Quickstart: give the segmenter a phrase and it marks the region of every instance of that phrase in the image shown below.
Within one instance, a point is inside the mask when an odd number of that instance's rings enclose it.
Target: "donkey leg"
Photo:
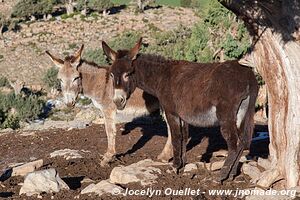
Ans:
[[[233,180],[236,175],[237,175],[238,169],[239,161],[242,155],[244,148],[244,144],[242,144],[240,143],[237,148],[237,155],[234,163],[230,172],[228,180]]]
[[[171,137],[173,148],[173,156],[174,154],[173,161],[173,166],[178,174],[179,170],[179,169],[183,167],[182,156],[182,137],[180,125],[180,118],[166,112],[166,116],[170,127],[171,133]]]
[[[169,161],[173,156],[173,149],[171,136],[171,132],[169,124],[165,115],[164,113],[163,116],[167,126],[168,136],[167,142],[166,143],[164,147],[162,152],[157,156],[157,159],[162,161],[163,162],[169,162]]]
[[[105,128],[107,137],[108,145],[106,153],[105,153],[101,162],[101,166],[109,165],[107,164],[110,162],[111,162],[116,154],[115,143],[116,138],[116,134],[115,115],[115,111],[110,111],[112,112],[103,112],[105,124]]]
[[[227,157],[223,166],[220,173],[220,179],[219,179],[222,183],[222,181],[227,179],[232,169],[236,162],[238,163],[239,161],[239,154],[237,146],[238,142],[238,135],[236,124],[237,123],[233,120],[227,120],[223,122],[221,122],[221,132],[223,136],[227,143],[228,149],[228,157]]]
[[[188,125],[187,123],[181,120],[181,124],[182,140],[182,158],[183,166],[185,165],[187,161],[186,154],[186,150],[188,138],[189,134]]]

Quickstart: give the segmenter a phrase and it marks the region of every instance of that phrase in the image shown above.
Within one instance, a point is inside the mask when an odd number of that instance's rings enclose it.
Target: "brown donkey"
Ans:
[[[102,166],[108,164],[116,154],[115,145],[116,132],[115,117],[117,111],[116,106],[113,102],[113,97],[118,96],[117,94],[113,95],[113,85],[112,80],[109,76],[108,69],[110,68],[103,66],[98,66],[95,64],[81,59],[81,55],[83,50],[83,46],[72,56],[68,56],[63,60],[52,55],[47,50],[46,52],[54,63],[59,69],[58,78],[61,82],[61,86],[65,104],[73,107],[79,94],[89,97],[97,108],[101,110],[104,117],[106,133],[108,140],[108,147],[101,163]],[[131,98],[128,102],[128,107],[120,113],[134,115],[136,118],[158,110],[159,108],[159,102],[156,98],[140,90],[136,90],[131,96]],[[158,158],[162,160],[168,160],[172,155],[171,139],[169,138],[167,143],[164,149]]]
[[[174,154],[173,165],[177,170],[183,167],[186,161],[186,146],[188,138],[188,124],[196,126],[209,126],[220,125],[221,132],[227,143],[228,149],[228,155],[220,173],[220,182],[228,178],[232,178],[237,174],[238,163],[242,153],[245,148],[249,148],[252,136],[254,123],[255,105],[258,89],[258,85],[254,74],[251,69],[240,65],[237,61],[229,61],[222,63],[198,63],[182,61],[163,60],[159,55],[155,60],[155,56],[151,55],[151,59],[148,59],[149,55],[138,54],[141,44],[141,38],[138,43],[130,50],[119,50],[115,53],[104,41],[102,46],[106,55],[113,61],[110,71],[113,78],[115,94],[114,101],[118,109],[124,109],[128,99],[137,87],[158,98],[161,106],[165,112],[168,123],[170,127]]]

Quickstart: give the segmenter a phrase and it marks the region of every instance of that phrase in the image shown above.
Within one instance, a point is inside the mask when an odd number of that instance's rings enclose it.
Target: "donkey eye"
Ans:
[[[111,78],[114,78],[114,74],[112,73],[110,73]]]
[[[73,80],[73,82],[74,82],[79,79],[79,77],[75,77]]]

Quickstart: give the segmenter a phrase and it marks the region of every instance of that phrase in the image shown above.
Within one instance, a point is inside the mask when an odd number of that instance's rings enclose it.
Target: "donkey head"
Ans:
[[[114,95],[113,100],[119,110],[123,110],[126,106],[127,100],[134,91],[136,87],[136,83],[134,74],[135,70],[133,66],[133,62],[136,58],[142,43],[142,39],[141,37],[134,47],[130,50],[119,50],[116,52],[109,47],[103,40],[102,47],[107,57],[113,61],[110,70],[110,74],[113,80]]]
[[[78,95],[81,91],[81,76],[78,70],[78,66],[80,65],[81,60],[81,56],[84,46],[83,44],[80,49],[73,55],[72,56],[68,56],[63,60],[54,56],[47,51],[46,50],[46,54],[50,57],[53,62],[59,69],[57,78],[60,80],[61,86],[62,91],[64,99],[64,102],[66,105],[71,107],[75,105]]]

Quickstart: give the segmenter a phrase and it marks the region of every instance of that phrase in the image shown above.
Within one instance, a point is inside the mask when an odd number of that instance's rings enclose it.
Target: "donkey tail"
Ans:
[[[256,100],[258,93],[258,86],[255,76],[253,81],[250,78],[249,85],[249,101],[247,110],[243,120],[241,124],[240,130],[242,135],[241,139],[245,149],[249,149],[252,139],[252,137],[254,129],[254,122],[255,108]]]

